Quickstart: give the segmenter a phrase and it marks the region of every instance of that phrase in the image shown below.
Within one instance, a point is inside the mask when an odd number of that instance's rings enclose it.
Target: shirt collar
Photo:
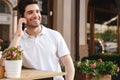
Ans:
[[[42,30],[37,36],[45,35],[46,33],[46,27],[42,25],[41,24]],[[23,38],[30,38],[34,36],[31,36],[26,32],[27,28],[26,29],[25,27],[24,32]]]

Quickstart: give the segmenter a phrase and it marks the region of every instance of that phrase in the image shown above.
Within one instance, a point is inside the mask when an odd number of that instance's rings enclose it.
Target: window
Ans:
[[[0,13],[10,13],[10,9],[9,8],[6,4],[7,3],[5,3],[1,0],[0,1]]]

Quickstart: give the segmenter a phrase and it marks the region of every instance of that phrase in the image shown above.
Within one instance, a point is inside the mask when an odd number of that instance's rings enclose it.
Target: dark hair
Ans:
[[[19,13],[23,18],[24,16],[24,14],[26,6],[30,5],[31,4],[38,4],[38,0],[20,0],[18,4],[18,9]]]

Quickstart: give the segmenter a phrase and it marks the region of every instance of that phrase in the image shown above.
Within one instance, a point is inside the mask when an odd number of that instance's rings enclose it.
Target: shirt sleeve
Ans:
[[[60,33],[58,31],[57,37],[57,41],[58,41],[57,45],[58,51],[58,56],[60,57],[64,56],[68,54],[70,54],[70,52],[64,39]]]

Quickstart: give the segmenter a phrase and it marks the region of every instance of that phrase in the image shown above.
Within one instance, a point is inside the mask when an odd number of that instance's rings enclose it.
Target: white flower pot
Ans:
[[[5,60],[5,65],[6,77],[9,78],[20,78],[21,74],[22,62],[22,60]]]

